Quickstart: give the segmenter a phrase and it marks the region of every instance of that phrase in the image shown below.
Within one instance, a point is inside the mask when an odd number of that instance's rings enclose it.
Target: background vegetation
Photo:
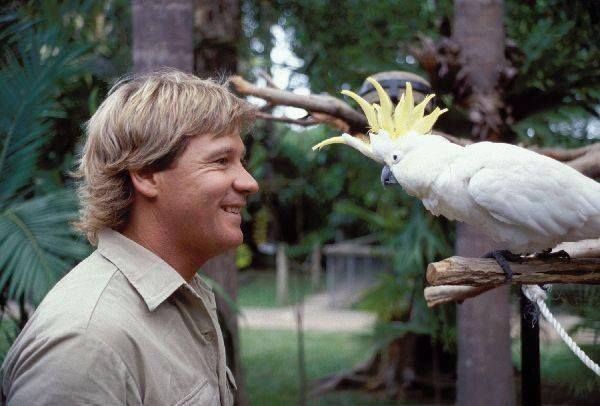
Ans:
[[[117,77],[130,71],[130,5],[127,0],[4,2],[0,19],[0,41],[3,51],[0,64],[0,286],[2,308],[35,306],[65,271],[90,251],[86,243],[69,229],[77,210],[69,171],[73,168],[83,125]],[[377,342],[383,343],[408,331],[431,334],[453,351],[454,329],[454,306],[446,306],[432,312],[425,308],[422,296],[424,264],[450,254],[453,241],[452,226],[426,214],[420,204],[398,190],[384,190],[378,185],[379,168],[350,149],[316,153],[309,148],[333,132],[326,127],[303,129],[260,121],[247,139],[250,169],[261,184],[261,193],[252,198],[244,227],[252,237],[248,242],[247,264],[261,265],[269,261],[257,248],[265,242],[286,241],[291,257],[303,262],[314,244],[372,234],[394,250],[394,270],[366,295],[361,306],[379,313],[381,324]],[[449,33],[452,7],[450,0],[413,2],[350,0],[331,2],[313,0],[277,1],[245,0],[241,2],[243,33],[240,45],[242,75],[254,79],[259,68],[270,73],[282,68],[289,73],[288,88],[307,87],[314,93],[327,92],[336,95],[341,87],[357,89],[368,74],[386,70],[404,70],[423,73],[408,49],[423,34],[438,40]],[[506,1],[506,29],[511,42],[509,58],[519,71],[504,92],[514,118],[508,129],[519,140],[528,144],[576,146],[596,141],[600,135],[599,111],[600,99],[599,8],[589,1],[534,0],[526,2]],[[576,305],[568,309],[582,316],[585,328],[600,330],[600,293],[571,287],[561,298]],[[460,136],[466,116],[442,82],[435,87],[439,104],[452,107],[452,113],[440,121],[440,128]],[[292,65],[272,58],[275,46],[274,27],[282,28],[299,62]],[[14,334],[15,322],[2,324],[10,339]],[[246,342],[264,340],[247,331]],[[332,336],[313,339],[334,344]],[[256,362],[251,352],[245,354],[246,361]],[[586,301],[567,300],[585,295]],[[553,366],[563,372],[560,359]],[[319,372],[333,372],[330,364]],[[26,322],[26,311],[16,325]],[[583,386],[582,392],[599,389]],[[16,312],[3,311],[4,318]],[[569,388],[577,388],[578,382],[571,382]]]

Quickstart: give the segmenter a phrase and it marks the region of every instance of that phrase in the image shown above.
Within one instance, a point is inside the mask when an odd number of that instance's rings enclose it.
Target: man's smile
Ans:
[[[242,207],[243,206],[222,206],[223,210],[229,213],[235,214],[239,215],[241,211]]]

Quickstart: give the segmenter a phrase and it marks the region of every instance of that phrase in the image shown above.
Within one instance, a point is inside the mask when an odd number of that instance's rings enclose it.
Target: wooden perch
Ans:
[[[429,264],[427,271],[427,281],[433,285],[425,288],[424,295],[429,307],[448,302],[461,302],[505,283],[504,274],[494,260],[477,258],[452,257],[443,261]],[[518,284],[563,283],[579,283],[596,284],[600,283],[600,239],[559,244],[554,250],[564,250],[570,254],[572,260],[556,259],[542,260],[530,258],[525,259],[522,263],[510,263],[514,273],[512,283]]]
[[[589,259],[525,259],[520,263],[514,262],[510,263],[513,273],[513,277],[511,283],[516,284],[580,283],[593,284],[600,283],[600,259],[591,258]],[[434,286],[444,285],[497,286],[505,283],[505,275],[494,259],[468,258],[455,256],[429,265],[427,269],[427,281]]]
[[[461,285],[452,286],[445,285],[441,286],[437,286],[425,287],[424,294],[428,307],[433,307],[437,305],[452,302],[457,302],[461,303],[466,299],[477,296],[485,292],[494,288],[496,286],[488,287],[460,286]]]

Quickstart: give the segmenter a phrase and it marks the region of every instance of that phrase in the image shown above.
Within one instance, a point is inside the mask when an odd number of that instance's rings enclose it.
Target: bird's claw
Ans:
[[[498,250],[496,251],[492,251],[484,255],[483,258],[492,258],[496,261],[503,271],[506,277],[505,281],[508,283],[512,281],[513,273],[509,263],[509,261],[514,262],[521,262],[522,258],[521,256],[506,250]]]
[[[563,259],[571,259],[570,255],[564,250],[560,250],[555,252],[553,252],[549,249],[536,254],[533,256],[537,259],[550,259],[554,258]]]

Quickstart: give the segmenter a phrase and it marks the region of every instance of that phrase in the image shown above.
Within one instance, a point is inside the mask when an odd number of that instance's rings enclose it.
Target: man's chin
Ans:
[[[235,249],[239,246],[244,242],[243,233],[239,229],[237,233],[232,233],[222,240],[222,244],[220,244],[220,251],[218,255],[220,255],[230,250]]]

